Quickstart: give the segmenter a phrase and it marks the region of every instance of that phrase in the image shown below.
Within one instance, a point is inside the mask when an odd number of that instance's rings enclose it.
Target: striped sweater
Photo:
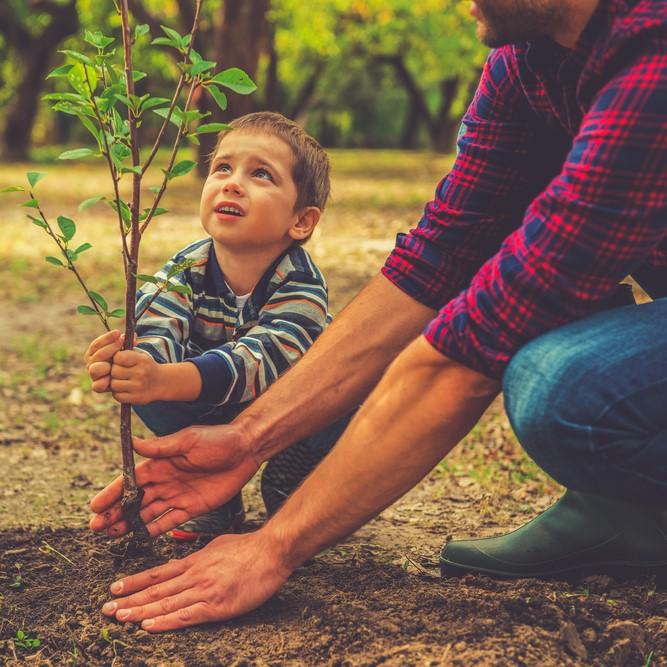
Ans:
[[[138,348],[148,353],[159,363],[190,361],[196,365],[202,377],[202,390],[198,400],[212,404],[238,405],[253,400],[301,357],[329,322],[327,287],[323,276],[306,251],[300,246],[291,247],[269,267],[242,308],[237,309],[236,296],[227,285],[213,251],[212,240],[208,238],[194,242],[175,255],[155,276],[160,281],[165,281],[174,264],[189,260],[194,262],[191,267],[170,278],[171,282],[189,286],[193,294],[183,295],[173,291],[160,293],[137,323]],[[147,283],[139,290],[136,313],[140,313],[158,289],[155,284]]]

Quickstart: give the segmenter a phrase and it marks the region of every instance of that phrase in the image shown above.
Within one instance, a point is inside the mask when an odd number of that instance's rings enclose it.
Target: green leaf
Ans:
[[[47,262],[56,266],[63,267],[65,266],[61,260],[55,257],[51,256],[44,257]]]
[[[157,194],[160,192],[161,188],[160,186],[151,186],[148,188],[152,193]]]
[[[86,157],[99,155],[96,152],[88,148],[81,148],[62,152],[58,157],[58,159],[63,160],[67,160],[78,159]]]
[[[92,33],[89,30],[85,30],[84,37],[84,41],[99,49],[104,49],[115,41],[114,38],[105,36],[99,31]]]
[[[218,106],[223,111],[227,109],[228,103],[225,93],[220,90],[214,86],[208,86],[207,90],[214,100]]]
[[[230,130],[232,129],[230,125],[223,123],[210,123],[206,124],[202,124],[196,129],[195,134],[216,133],[225,130]]]
[[[36,208],[39,208],[38,202],[36,199],[32,199],[20,205],[23,207]]]
[[[180,34],[175,30],[166,26],[161,25],[163,32],[176,44],[180,45],[182,38]]]
[[[102,308],[105,313],[108,311],[108,305],[105,299],[98,293],[92,290],[88,290],[88,295]]]
[[[16,634],[16,637],[20,639],[24,639],[26,637],[25,633],[21,630],[18,630]]]
[[[163,208],[157,207],[159,208],[156,208],[153,214],[154,217],[168,213],[168,210]]]
[[[175,48],[179,48],[179,45],[174,43],[173,41],[167,38],[163,37],[159,37],[151,40],[151,45],[162,45],[169,46]]]
[[[67,75],[67,74],[73,66],[72,64],[65,64],[55,69],[46,76],[46,79],[53,78],[63,77]]]
[[[158,278],[152,275],[144,274],[137,274],[137,279],[142,281],[145,282],[153,284],[158,284],[159,282]]]
[[[43,229],[48,229],[48,225],[47,224],[43,219],[39,218],[33,216],[28,214],[28,218],[32,221],[32,223],[39,227]]]
[[[168,179],[170,180],[177,177],[185,175],[191,171],[195,167],[197,163],[193,161],[189,160],[184,160],[175,165],[167,174]]]
[[[90,243],[86,242],[77,247],[74,251],[75,254],[80,254],[93,247]]]
[[[125,310],[120,308],[119,309],[115,309],[109,313],[108,314],[109,317],[118,318],[123,318],[125,315]]]
[[[153,108],[165,104],[167,104],[171,101],[167,98],[156,97],[145,100],[141,105],[141,110],[143,111],[148,110]]]
[[[139,71],[134,71],[132,72],[133,78],[133,80],[135,83],[147,77],[147,73]]]
[[[33,189],[37,183],[46,176],[46,173],[36,172],[28,172],[26,175],[29,183]]]
[[[79,94],[72,93],[66,92],[62,92],[58,93],[52,93],[41,96],[44,101],[63,101],[70,102],[83,105],[87,102],[86,98]]]
[[[170,122],[179,129],[183,121],[183,115],[181,110],[177,107],[175,107],[170,118]],[[169,112],[169,108],[167,107],[155,109],[154,108],[153,113],[163,118],[166,118]]]
[[[233,66],[221,72],[211,79],[211,82],[223,86],[243,95],[249,94],[255,91],[257,87],[250,77],[242,70]]]
[[[91,96],[91,88],[94,92],[98,82],[97,74],[94,67],[89,66],[78,63],[72,67],[66,78],[71,86],[82,96],[87,99]],[[90,90],[87,83],[90,82]]]
[[[187,295],[192,294],[192,290],[190,286],[187,285],[170,283],[167,286],[167,292],[175,292],[182,295]]]
[[[93,122],[91,119],[84,116],[80,116],[79,118],[81,122],[84,126],[92,135],[96,140],[100,148],[103,140],[101,132]]]
[[[85,210],[89,208],[100,201],[105,200],[105,196],[97,196],[95,197],[89,198],[83,201],[79,205],[78,210],[81,211]]]
[[[129,167],[124,167],[120,169],[121,173],[134,173],[140,175],[142,174],[142,169],[141,165],[135,165],[137,166]]]
[[[207,72],[216,66],[216,62],[212,61],[204,60],[195,63],[191,70],[191,75],[196,76]]]
[[[21,192],[25,191],[25,188],[24,188],[20,186],[10,186],[0,190],[0,193]]]
[[[96,315],[97,311],[93,308],[91,306],[85,305],[79,305],[77,308],[77,312],[81,314],[88,315]]]
[[[64,216],[60,216],[57,218],[57,222],[62,234],[65,241],[67,242],[71,240],[74,236],[76,232],[76,226],[74,221]]]
[[[59,50],[59,52],[64,54],[84,64],[92,66],[94,65],[93,61],[87,56],[79,52],[67,49],[63,50]]]
[[[150,29],[148,24],[140,24],[135,27],[135,31],[134,36],[135,42],[139,38],[149,33]]]
[[[120,143],[115,143],[110,150],[111,157],[116,167],[120,169],[124,160],[131,156],[131,151],[129,147],[124,144]]]

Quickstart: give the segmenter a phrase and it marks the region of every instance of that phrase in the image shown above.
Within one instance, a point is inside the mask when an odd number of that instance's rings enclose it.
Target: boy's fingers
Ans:
[[[108,377],[105,377],[93,382],[91,386],[93,392],[98,393],[105,393],[109,391],[110,381]]]
[[[110,363],[105,361],[106,362],[97,362],[91,363],[88,369],[89,375],[91,380],[95,381],[110,375],[111,370],[112,366]]]
[[[99,362],[108,361],[115,357],[121,348],[122,344],[119,339],[118,339],[98,349],[87,361],[88,365]]]
[[[145,356],[144,353],[133,350],[122,350],[115,354],[113,361],[114,361],[114,365],[125,367],[131,367],[135,366],[143,361]]]
[[[93,340],[89,346],[84,357],[87,363],[97,351],[119,339],[122,333],[118,330],[111,330]]]

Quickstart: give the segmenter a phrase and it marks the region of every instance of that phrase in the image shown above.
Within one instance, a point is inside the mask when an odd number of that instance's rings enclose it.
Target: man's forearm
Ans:
[[[287,567],[292,570],[308,558],[351,533],[414,486],[475,424],[499,390],[499,383],[438,354],[421,335],[392,365],[352,422],[334,449],[264,529],[283,552]]]
[[[433,310],[414,300],[396,287],[382,275],[378,275],[347,307],[298,363],[234,421],[251,434],[251,444],[257,462],[266,460],[287,446],[317,431],[359,405],[377,383],[385,369],[407,344],[417,336],[434,314]]]

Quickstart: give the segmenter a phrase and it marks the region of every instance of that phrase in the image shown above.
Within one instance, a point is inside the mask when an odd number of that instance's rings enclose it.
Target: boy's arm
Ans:
[[[323,330],[327,322],[327,294],[325,285],[316,276],[294,271],[274,292],[260,311],[257,324],[235,341],[224,344],[190,360],[197,368],[201,376],[202,390],[199,398],[207,402],[221,404],[226,403],[237,404],[251,401],[266,390],[275,380],[299,360]]]

